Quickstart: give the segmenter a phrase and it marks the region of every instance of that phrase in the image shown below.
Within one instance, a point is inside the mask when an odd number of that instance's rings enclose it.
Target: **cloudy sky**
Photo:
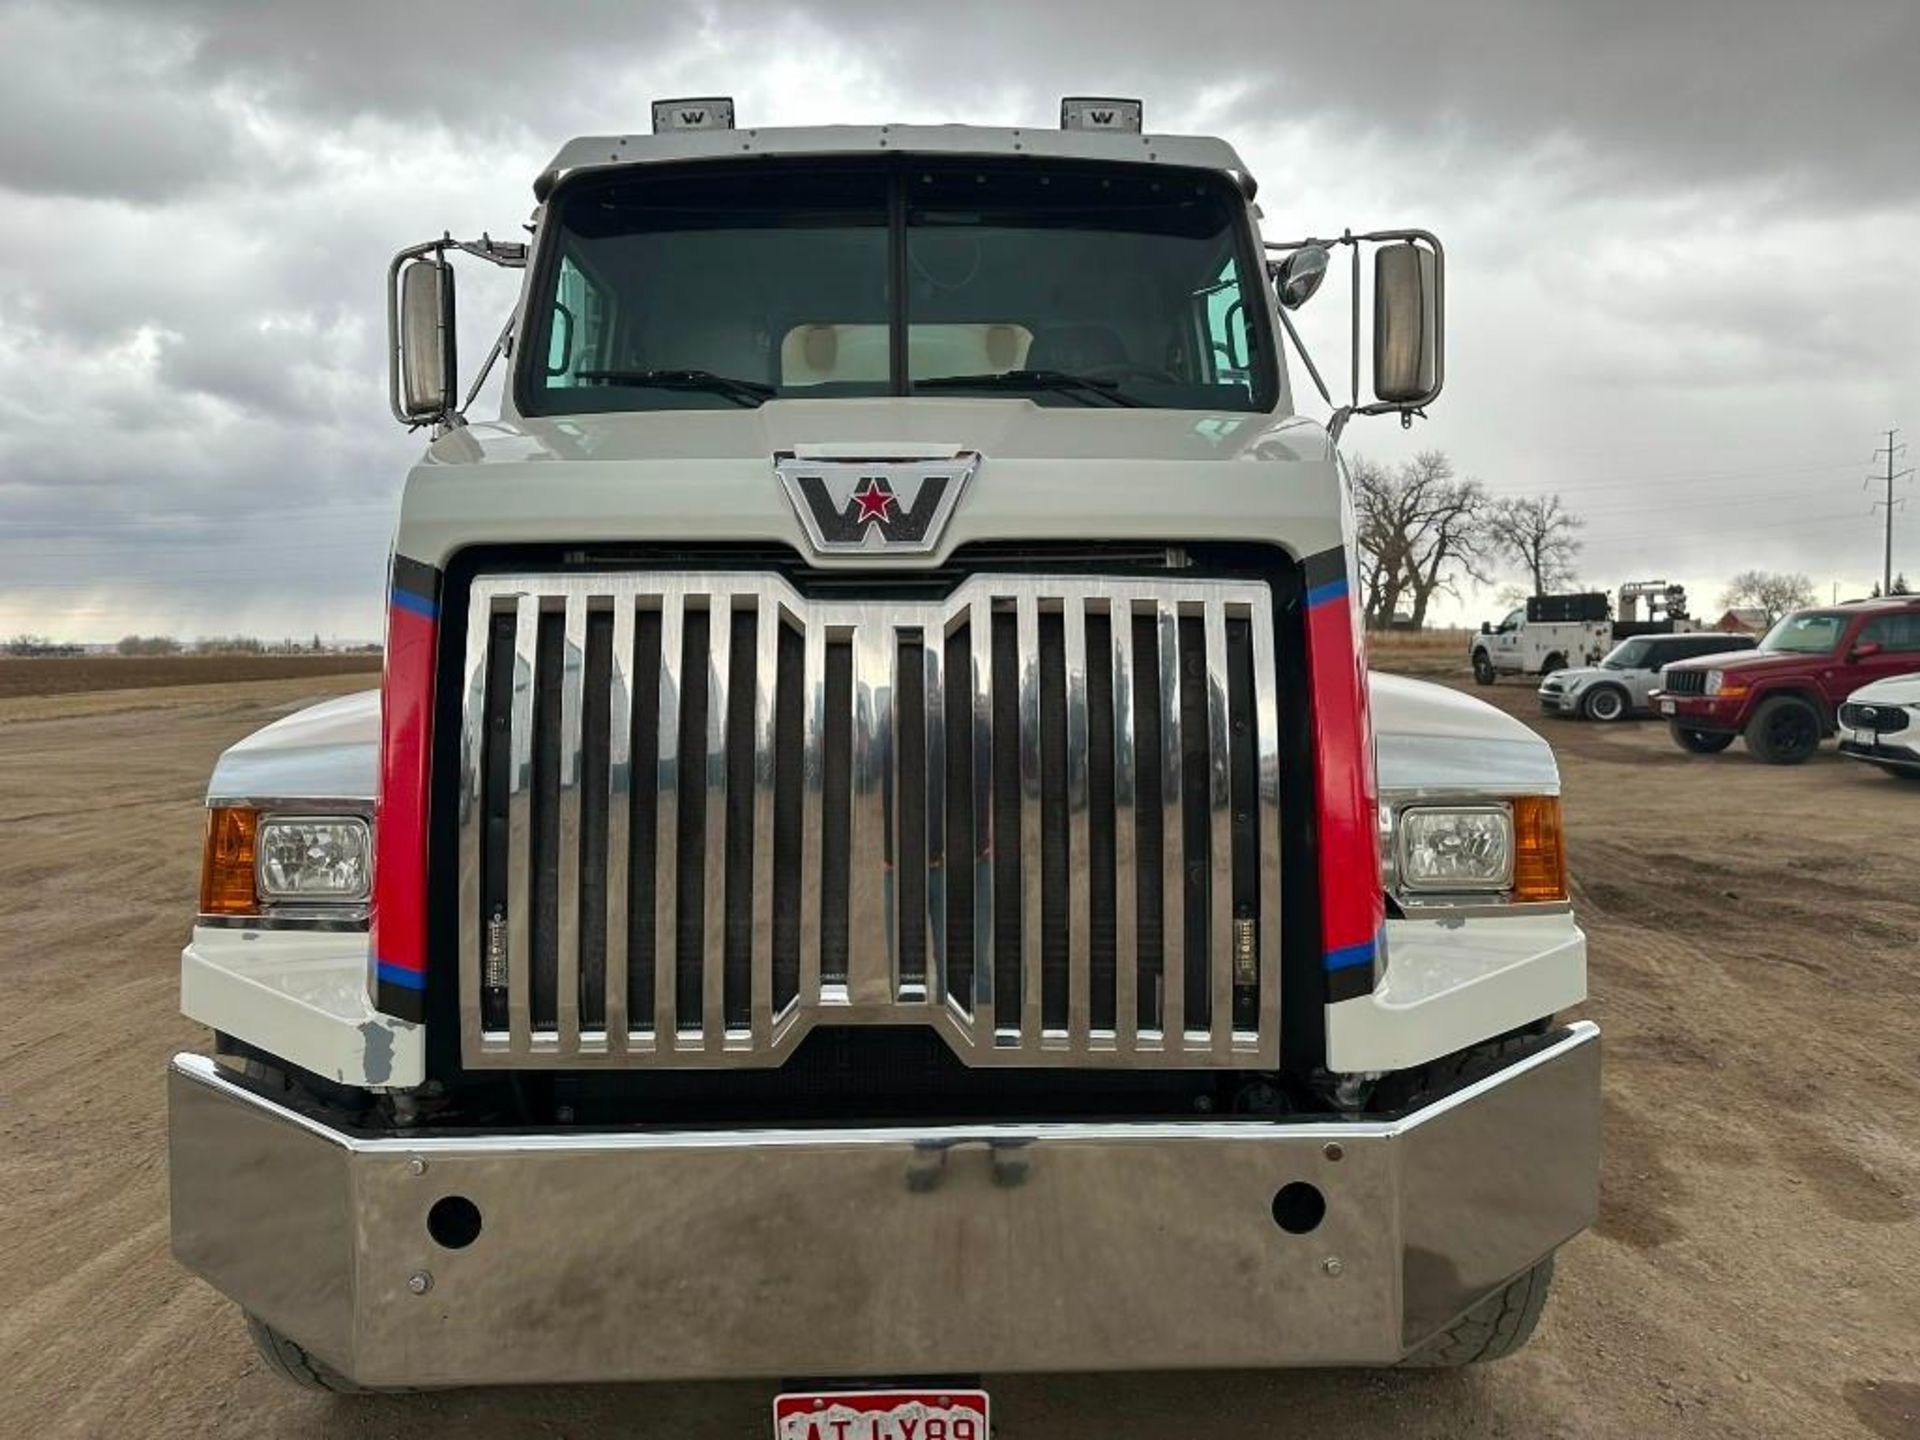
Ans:
[[[1406,436],[1386,420],[1356,424],[1350,446],[1389,461],[1434,444],[1501,495],[1557,490],[1588,520],[1581,578],[1600,587],[1653,576],[1683,579],[1708,599],[1741,567],[1805,570],[1826,594],[1860,592],[1879,574],[1880,532],[1862,483],[1887,426],[1910,426],[1920,455],[1920,7],[1911,0],[1649,0],[1410,3],[907,3],[357,3],[0,3],[0,219],[0,630],[99,641],[130,632],[378,635],[382,567],[399,483],[416,447],[385,411],[380,285],[392,250],[440,232],[510,234],[528,215],[531,179],[568,135],[645,127],[652,96],[730,92],[747,124],[904,121],[1051,124],[1062,92],[1143,95],[1151,130],[1214,132],[1233,139],[1261,181],[1269,237],[1403,223],[1436,229],[1449,245],[1449,386],[1432,419]],[[464,354],[490,342],[506,293],[463,273]],[[1908,485],[1895,558],[1920,580],[1920,495]]]

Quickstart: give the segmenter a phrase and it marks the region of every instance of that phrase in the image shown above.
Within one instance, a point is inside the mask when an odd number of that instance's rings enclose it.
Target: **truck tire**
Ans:
[[[1775,696],[1760,705],[1746,727],[1745,736],[1749,751],[1764,763],[1779,765],[1799,764],[1811,757],[1819,748],[1822,736],[1820,716],[1812,705],[1798,696]]]
[[[1476,650],[1472,658],[1472,664],[1475,681],[1481,685],[1493,685],[1498,678],[1487,652]]]
[[[1486,1298],[1448,1329],[1433,1337],[1401,1362],[1404,1366],[1422,1368],[1454,1368],[1503,1358],[1521,1349],[1531,1338],[1546,1303],[1554,1268],[1554,1257],[1550,1255]]]
[[[1542,677],[1549,676],[1561,670],[1566,668],[1566,660],[1563,654],[1555,653],[1549,655],[1538,672]]]
[[[1733,734],[1699,730],[1685,727],[1676,722],[1669,722],[1670,734],[1677,745],[1691,754],[1704,755],[1718,754],[1727,749],[1737,737]]]
[[[1628,695],[1619,685],[1603,684],[1592,688],[1582,700],[1581,711],[1583,718],[1593,721],[1607,723],[1623,720],[1629,711]]]
[[[249,1335],[267,1371],[306,1390],[339,1394],[364,1394],[373,1392],[343,1376],[307,1352],[296,1342],[281,1334],[253,1315],[245,1316]]]

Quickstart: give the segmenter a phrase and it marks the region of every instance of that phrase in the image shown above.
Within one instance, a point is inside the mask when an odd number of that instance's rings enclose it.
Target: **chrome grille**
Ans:
[[[979,575],[935,603],[808,598],[770,574],[487,575],[473,582],[466,638],[458,834],[461,1046],[468,1066],[776,1066],[815,1024],[932,1025],[967,1065],[1263,1067],[1277,1063],[1280,947],[1278,699],[1270,590],[1263,582]]]
[[[1703,669],[1670,668],[1662,672],[1661,687],[1671,694],[1684,695],[1704,695],[1707,671]]]

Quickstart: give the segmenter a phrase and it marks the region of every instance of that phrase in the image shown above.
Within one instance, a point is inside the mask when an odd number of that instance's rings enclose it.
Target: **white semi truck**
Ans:
[[[1570,912],[1555,763],[1521,725],[1455,692],[1369,675],[1350,591],[1353,537],[1336,438],[1354,414],[1415,414],[1439,394],[1443,257],[1424,231],[1263,245],[1253,175],[1222,140],[1142,134],[1137,102],[1069,101],[1060,128],[735,128],[727,101],[657,105],[654,132],[575,139],[539,178],[529,243],[439,240],[402,252],[390,277],[395,410],[432,437],[400,495],[382,690],[306,709],[233,746],[212,774],[200,914],[182,958],[182,1006],[214,1039],[170,1066],[172,1231],[176,1256],[237,1302],[273,1368],[324,1389],[759,1375],[778,1382],[777,1435],[985,1435],[983,1378],[1010,1371],[1466,1363],[1517,1349],[1540,1315],[1556,1250],[1595,1217],[1599,1110],[1597,1031],[1556,1017],[1585,997],[1585,941]],[[1322,425],[1297,413],[1289,359],[1313,373],[1290,320],[1343,250],[1372,333],[1371,382]],[[520,299],[488,363],[505,367],[499,418],[466,415],[454,361],[454,256],[525,267]]]

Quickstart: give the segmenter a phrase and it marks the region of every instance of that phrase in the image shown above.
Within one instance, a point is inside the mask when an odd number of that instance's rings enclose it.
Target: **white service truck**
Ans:
[[[1492,684],[1502,675],[1522,674],[1548,676],[1564,669],[1592,666],[1608,653],[1616,642],[1612,619],[1531,620],[1526,606],[1514,608],[1496,624],[1486,622],[1470,642],[1470,661],[1477,683]]]
[[[987,1377],[1012,1371],[1465,1363],[1510,1353],[1534,1328],[1558,1248],[1595,1218],[1599,1148],[1598,1033],[1557,1017],[1585,997],[1585,940],[1570,911],[1556,769],[1548,747],[1518,723],[1452,691],[1366,673],[1338,434],[1354,414],[1414,414],[1439,394],[1443,257],[1424,231],[1264,245],[1252,174],[1224,141],[1141,133],[1137,102],[1069,101],[1060,128],[734,128],[728,101],[660,104],[653,132],[573,140],[538,179],[530,243],[437,240],[401,253],[390,278],[395,410],[432,434],[399,499],[382,689],[295,713],[231,748],[211,776],[200,914],[181,961],[183,1007],[214,1039],[171,1063],[171,1225],[175,1255],[239,1304],[269,1366],[322,1389],[743,1376],[786,1380],[772,1419],[778,1436],[983,1436]],[[1320,424],[1296,411],[1291,316],[1343,249],[1373,332],[1371,386]],[[520,299],[491,358],[507,375],[498,419],[469,418],[455,383],[453,256],[525,267]]]

